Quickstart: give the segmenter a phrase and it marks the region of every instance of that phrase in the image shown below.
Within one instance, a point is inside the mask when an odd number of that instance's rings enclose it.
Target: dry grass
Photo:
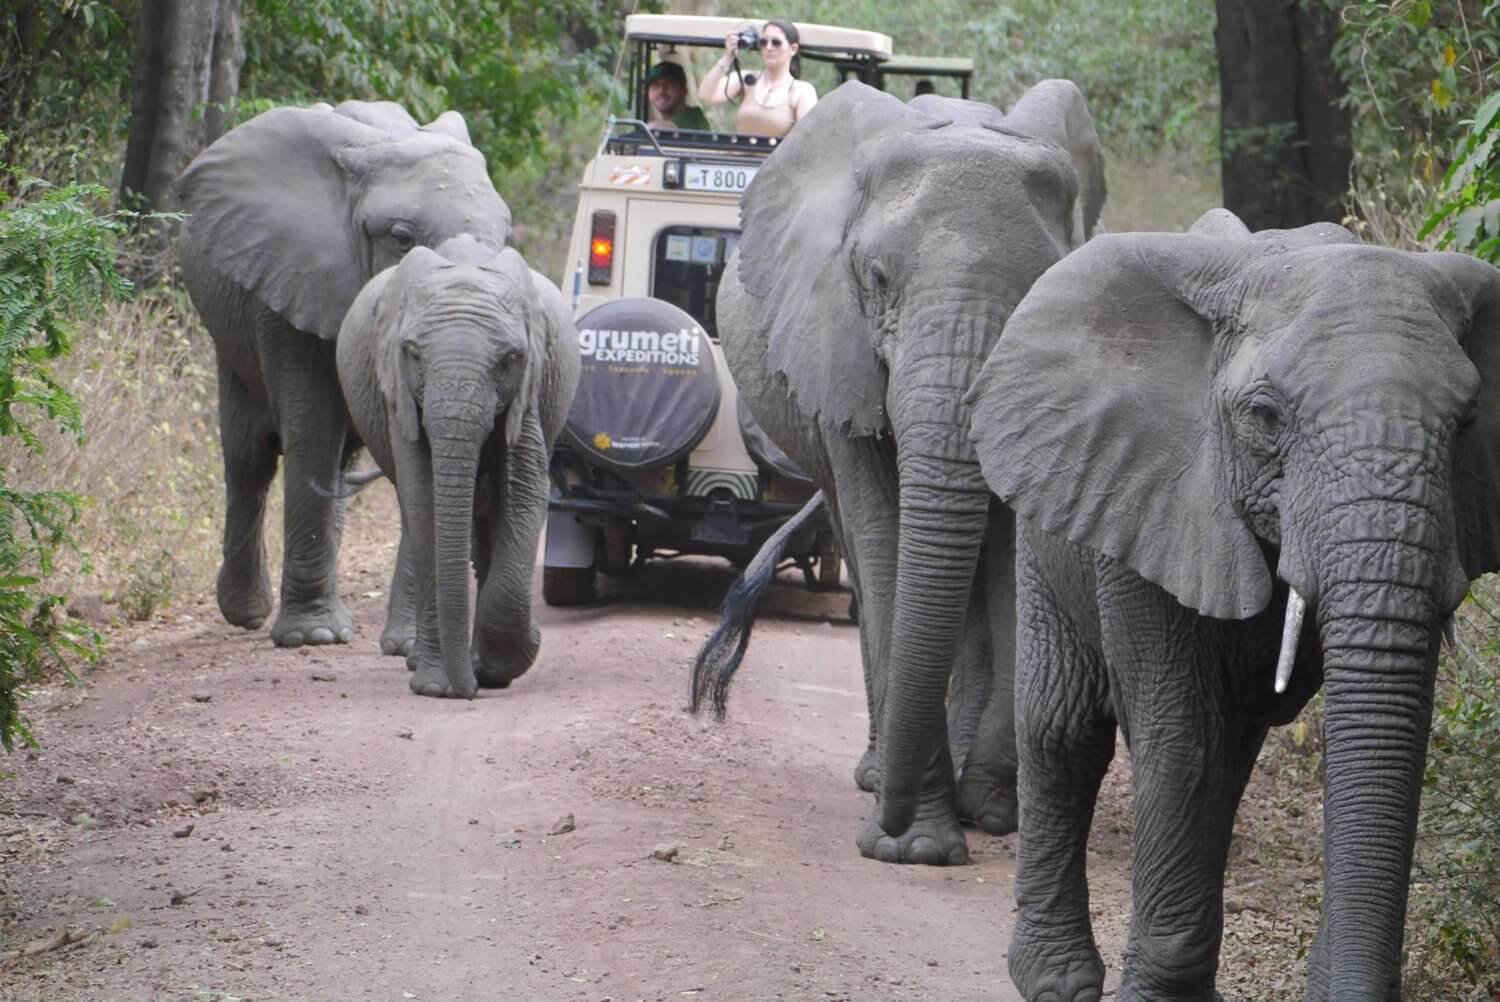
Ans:
[[[184,296],[164,291],[130,303],[108,305],[92,320],[81,323],[73,354],[61,362],[54,374],[76,396],[84,416],[85,435],[82,442],[51,429],[43,436],[45,451],[39,456],[21,456],[10,471],[14,483],[27,488],[74,491],[85,499],[75,537],[87,560],[65,562],[54,584],[74,596],[97,596],[139,619],[174,597],[210,585],[216,567],[222,514],[222,493],[212,349]]]
[[[1107,152],[1105,169],[1108,194],[1102,216],[1103,226],[1110,232],[1137,231],[1179,232],[1187,229],[1203,212],[1222,204],[1217,164],[1194,161],[1183,154],[1165,153],[1149,158],[1127,155],[1114,155]]]

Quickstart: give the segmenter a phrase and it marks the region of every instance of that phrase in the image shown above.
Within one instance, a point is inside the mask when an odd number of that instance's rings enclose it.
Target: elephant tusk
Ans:
[[[1298,642],[1307,603],[1294,587],[1289,593],[1281,647],[1275,678],[1275,693],[1280,694],[1285,693],[1290,680]]]
[[[1442,633],[1443,639],[1450,651],[1456,654],[1458,650],[1456,630],[1456,614],[1450,613],[1444,620],[1442,626]]]

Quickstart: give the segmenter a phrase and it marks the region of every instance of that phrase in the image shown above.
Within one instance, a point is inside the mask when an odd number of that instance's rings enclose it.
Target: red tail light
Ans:
[[[588,280],[590,285],[610,285],[612,278],[613,255],[616,226],[616,216],[614,212],[599,211],[592,214]]]

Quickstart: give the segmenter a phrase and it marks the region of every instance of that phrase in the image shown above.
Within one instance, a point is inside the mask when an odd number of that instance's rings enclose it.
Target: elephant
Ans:
[[[219,609],[229,624],[260,629],[274,608],[263,539],[265,500],[281,454],[284,458],[285,534],[279,612],[270,629],[278,647],[351,641],[353,619],[337,591],[336,560],[342,518],[338,475],[360,444],[350,429],[335,373],[334,343],[345,313],[364,284],[417,245],[432,246],[463,232],[498,250],[510,233],[510,212],[490,182],[483,155],[471,145],[462,116],[449,111],[424,128],[392,102],[347,102],[336,107],[272,108],[227,133],[198,155],[176,182],[188,218],[178,252],[183,281],[213,341],[217,365],[220,434],[224,460],[226,504],[222,560],[216,587]],[[407,652],[413,637],[410,576],[398,557],[382,648],[388,654]]]
[[[1335,224],[1253,233],[1222,210],[1189,233],[1104,234],[1050,268],[1023,298],[969,393],[973,437],[986,483],[1017,515],[1018,628],[1015,685],[1020,805],[1015,921],[1008,959],[1010,976],[1028,1002],[1100,1000],[1105,971],[1090,926],[1084,853],[1100,783],[1115,749],[1117,727],[1130,749],[1135,827],[1131,928],[1117,1000],[1213,1000],[1223,923],[1223,880],[1236,810],[1268,728],[1292,721],[1320,686],[1325,696],[1323,915],[1310,957],[1307,999],[1399,999],[1404,915],[1441,636],[1474,577],[1500,567],[1500,271],[1469,256],[1369,247]]]
[[[984,486],[971,443],[963,395],[1030,282],[1093,232],[1104,198],[1102,158],[1083,97],[1071,82],[1054,80],[1037,84],[1005,115],[980,103],[928,96],[905,103],[856,81],[827,95],[759,170],[741,203],[742,237],[721,278],[717,306],[723,351],[741,395],[760,426],[821,488],[846,561],[860,612],[860,642],[871,740],[855,773],[869,790],[879,774],[882,814],[857,837],[862,854],[885,861],[943,865],[968,860],[958,812],[999,833],[1015,829],[1014,756],[1010,704],[1010,652],[1014,636],[1012,518]],[[958,660],[1004,677],[963,688],[989,700],[984,710],[955,714],[974,735],[958,786],[946,740],[929,745],[886,730],[893,717],[907,714],[883,697],[887,677],[913,672],[946,680]],[[933,736],[946,734],[943,698],[919,708]],[[959,658],[964,635],[985,656]]]
[[[353,424],[380,469],[395,483],[402,515],[403,543],[416,582],[417,638],[411,657],[411,689],[420,695],[472,697],[479,685],[504,688],[530,668],[540,648],[540,632],[531,611],[531,577],[549,493],[549,458],[578,384],[581,357],[571,313],[558,289],[509,247],[500,251],[464,235],[431,249],[417,247],[363,288],[344,318],[337,342],[338,374]],[[468,618],[471,539],[479,582],[471,648]]]

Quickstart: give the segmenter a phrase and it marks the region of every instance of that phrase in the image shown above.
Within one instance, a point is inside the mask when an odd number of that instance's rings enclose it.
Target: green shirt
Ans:
[[[702,109],[696,106],[685,105],[672,117],[672,124],[680,129],[707,131],[713,131]]]

